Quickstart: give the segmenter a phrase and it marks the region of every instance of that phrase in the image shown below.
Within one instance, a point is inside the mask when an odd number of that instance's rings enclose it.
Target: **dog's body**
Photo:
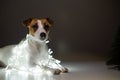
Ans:
[[[32,20],[31,18],[29,19],[24,21],[23,24],[29,28],[29,34],[27,34],[26,39],[22,41],[17,45],[14,45],[3,48],[0,51],[0,61],[1,61],[0,63],[4,66],[6,66],[18,69],[30,69],[28,68],[39,66],[41,68],[46,68],[50,70],[54,71],[55,74],[59,74],[61,72],[66,72],[68,71],[67,68],[62,67],[59,63],[61,63],[58,60],[54,59],[51,55],[52,51],[51,50],[47,48],[46,43],[46,41],[48,37],[49,31],[51,26],[51,22],[48,18],[42,19],[33,18]]]

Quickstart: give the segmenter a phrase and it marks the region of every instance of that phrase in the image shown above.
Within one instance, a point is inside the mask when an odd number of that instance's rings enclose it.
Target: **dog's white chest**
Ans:
[[[17,44],[15,48],[13,48],[12,53],[12,55],[8,61],[8,65],[14,67],[18,68],[23,67],[27,68],[32,67],[38,65],[40,66],[48,64],[49,55],[48,52],[45,42],[41,43],[36,42],[35,40],[30,37],[32,36],[28,36],[25,41],[21,42],[18,46]]]

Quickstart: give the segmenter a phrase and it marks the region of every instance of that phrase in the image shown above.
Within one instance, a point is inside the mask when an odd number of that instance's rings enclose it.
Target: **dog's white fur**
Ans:
[[[43,30],[43,25],[42,25],[40,20],[38,20],[38,25],[39,27],[35,33],[34,36],[33,36],[29,34],[26,35],[26,39],[22,41],[17,45],[8,46],[4,48],[0,49],[0,61],[1,61],[9,67],[19,69],[27,69],[38,66],[41,68],[43,68],[43,69],[47,67],[49,69],[55,70],[57,69],[61,70],[61,71],[65,69],[65,68],[60,65],[60,61],[53,58],[51,54],[53,52],[49,51],[51,50],[47,48],[46,43],[47,38],[44,40],[40,40],[39,34],[42,32],[46,33],[44,29]],[[48,37],[48,33],[46,36]]]

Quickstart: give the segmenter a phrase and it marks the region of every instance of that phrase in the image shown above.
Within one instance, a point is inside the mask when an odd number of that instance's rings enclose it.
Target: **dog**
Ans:
[[[22,40],[19,44],[15,45],[11,45],[0,49],[0,66],[2,67],[6,67],[18,69],[23,70],[35,67],[37,66],[37,67],[50,70],[51,71],[55,74],[65,73],[68,72],[68,69],[64,67],[60,64],[60,61],[52,57],[51,53],[52,53],[51,49],[48,49],[47,45],[46,45],[48,38],[49,33],[51,28],[53,24],[53,21],[51,19],[47,18],[37,19],[39,18],[30,18],[28,19],[23,21],[23,25],[29,29],[29,34],[26,35],[26,39]]]

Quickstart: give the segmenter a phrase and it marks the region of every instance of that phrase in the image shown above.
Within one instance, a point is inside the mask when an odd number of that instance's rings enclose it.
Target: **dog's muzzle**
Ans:
[[[42,32],[41,34],[40,32],[40,38],[41,40],[45,40],[46,38],[46,33]]]

